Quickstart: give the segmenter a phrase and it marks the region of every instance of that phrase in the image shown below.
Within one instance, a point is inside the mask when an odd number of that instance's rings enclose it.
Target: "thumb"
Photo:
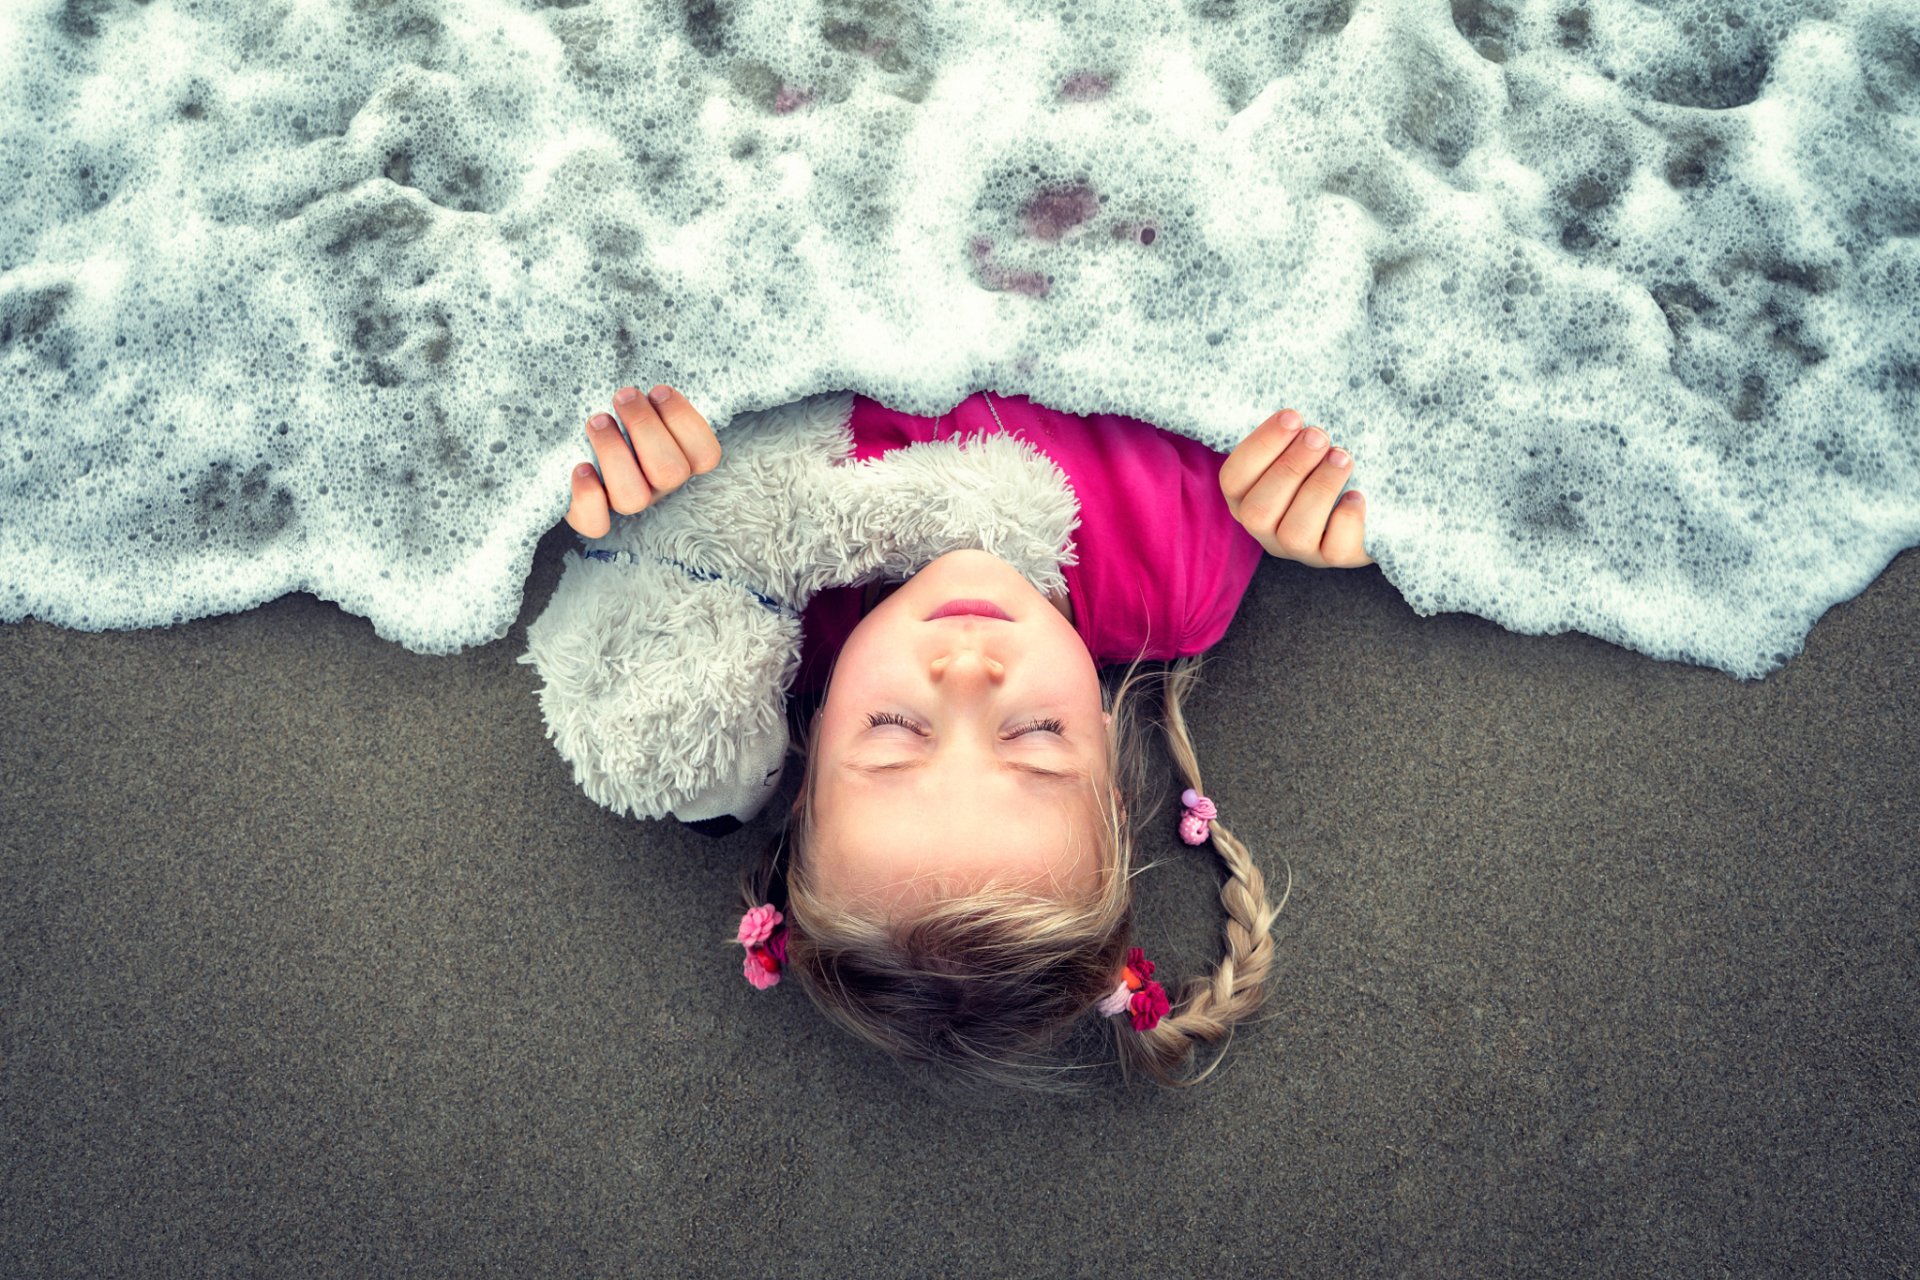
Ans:
[[[609,532],[611,523],[608,499],[603,485],[593,464],[584,462],[576,465],[572,473],[572,499],[565,521],[583,537],[598,538]]]

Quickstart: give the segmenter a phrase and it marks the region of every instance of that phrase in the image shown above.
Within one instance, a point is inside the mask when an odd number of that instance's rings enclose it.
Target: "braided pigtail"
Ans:
[[[1135,1031],[1122,1019],[1115,1024],[1123,1070],[1144,1072],[1163,1085],[1182,1086],[1200,1083],[1218,1067],[1236,1025],[1253,1017],[1265,999],[1264,983],[1272,963],[1274,946],[1270,928],[1291,889],[1291,875],[1279,903],[1269,902],[1263,876],[1244,844],[1215,817],[1208,825],[1211,841],[1228,874],[1219,894],[1225,911],[1225,953],[1209,976],[1188,981],[1171,1013],[1146,1031]],[[1200,657],[1181,658],[1170,665],[1164,689],[1165,724],[1169,753],[1189,788],[1205,791],[1182,709],[1182,702],[1199,679]],[[1197,1050],[1202,1043],[1216,1049],[1206,1067],[1193,1071]]]

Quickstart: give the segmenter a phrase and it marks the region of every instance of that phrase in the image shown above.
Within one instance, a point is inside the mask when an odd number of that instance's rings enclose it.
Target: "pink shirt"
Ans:
[[[855,460],[864,460],[913,443],[964,435],[1001,433],[992,410],[996,407],[1006,432],[1023,439],[1060,466],[1080,505],[1080,523],[1071,535],[1079,563],[1062,567],[1078,631],[1098,665],[1131,662],[1138,654],[1157,661],[1201,653],[1223,636],[1264,552],[1256,540],[1234,519],[1219,488],[1218,474],[1225,456],[1196,441],[1118,414],[1070,415],[1015,397],[976,392],[938,419],[900,413],[856,393],[851,416]],[[803,652],[794,692],[823,690],[833,657],[859,622],[865,587],[839,587],[817,593],[802,614]]]

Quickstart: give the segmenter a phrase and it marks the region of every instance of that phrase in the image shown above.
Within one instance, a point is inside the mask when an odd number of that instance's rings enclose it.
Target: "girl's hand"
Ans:
[[[625,437],[610,415],[598,414],[588,422],[587,435],[600,466],[597,474],[592,464],[579,463],[572,472],[572,502],[565,521],[585,538],[603,537],[611,528],[610,509],[627,515],[641,511],[658,497],[677,489],[693,475],[708,473],[719,463],[723,451],[711,427],[686,399],[664,385],[653,388],[651,399],[630,386],[615,393],[615,410],[626,430]]]
[[[1270,417],[1234,449],[1221,467],[1220,483],[1231,512],[1269,554],[1314,567],[1361,567],[1375,563],[1363,548],[1364,499],[1358,491],[1349,491],[1336,506],[1335,499],[1349,475],[1350,459],[1338,450],[1328,452],[1328,436],[1317,428],[1302,429],[1302,415],[1288,408]]]

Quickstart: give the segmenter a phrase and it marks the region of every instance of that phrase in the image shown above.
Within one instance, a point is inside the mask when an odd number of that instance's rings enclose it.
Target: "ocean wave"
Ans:
[[[659,3],[40,3],[0,9],[0,615],[89,629],[161,626],[313,591],[416,652],[450,652],[506,633],[537,541],[563,514],[585,420],[619,385],[671,382],[721,429],[737,413],[844,388],[930,415],[983,387],[1071,411],[1128,413],[1225,449],[1282,406],[1330,428],[1369,498],[1369,552],[1417,612],[1469,611],[1525,633],[1579,630],[1648,654],[1757,678],[1791,658],[1822,611],[1859,591],[1920,532],[1920,21],[1907,0],[1755,0],[1651,6],[1627,0],[1123,4]]]

